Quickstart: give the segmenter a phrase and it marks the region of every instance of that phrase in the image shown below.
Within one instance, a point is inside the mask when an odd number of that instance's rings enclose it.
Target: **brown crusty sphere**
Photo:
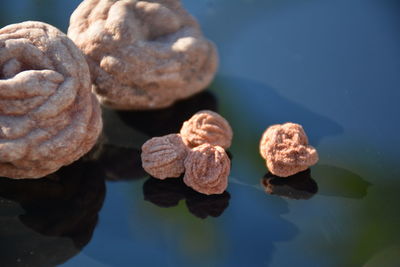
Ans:
[[[0,29],[0,176],[12,178],[39,178],[56,171],[62,166],[72,163],[90,150],[95,143],[102,129],[101,111],[95,96],[91,92],[90,74],[88,66],[82,53],[67,36],[57,29],[47,24],[39,22],[23,22]]]
[[[204,110],[205,111],[200,111],[191,117],[188,121],[184,122],[180,132],[185,143],[190,147],[195,147],[206,143],[217,146],[220,146],[225,149],[229,148],[231,144],[233,135],[232,129],[227,121],[220,115],[212,111]]]
[[[115,109],[132,110],[158,109],[172,105],[175,101],[188,97],[206,88],[212,80],[217,69],[218,57],[215,46],[204,37],[197,22],[182,6],[180,0],[155,0],[149,1],[123,0],[85,0],[78,7],[71,16],[68,35],[86,55],[91,71],[94,91],[102,104]]]
[[[203,144],[203,145],[193,148],[189,153],[184,163],[186,171],[184,177],[184,181],[186,185],[199,192],[206,195],[217,194],[221,194],[226,190],[228,183],[228,178],[230,171],[230,160],[224,149],[219,146],[215,146],[208,144]]]
[[[142,160],[142,165],[146,172],[147,172],[154,177],[160,179],[164,179],[174,177],[178,177],[185,171],[184,165],[184,161],[187,154],[187,148],[179,134],[171,134],[161,137],[155,137],[147,141],[142,147],[142,152],[141,156]]]
[[[282,177],[287,177],[289,176],[305,170],[309,167],[317,163],[318,159],[318,155],[316,149],[308,144],[308,139],[301,125],[293,123],[287,123],[280,125],[274,125],[268,128],[263,135],[260,144],[260,153],[266,161],[267,167],[272,174]]]

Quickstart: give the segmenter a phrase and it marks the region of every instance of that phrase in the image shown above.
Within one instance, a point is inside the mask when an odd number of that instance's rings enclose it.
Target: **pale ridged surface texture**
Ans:
[[[216,48],[211,42],[204,38],[198,24],[193,17],[184,10],[179,0],[157,0],[147,1],[125,0],[84,0],[71,16],[68,35],[86,55],[92,75],[93,89],[102,104],[117,109],[128,109],[139,110],[160,108],[169,106],[177,100],[186,98],[206,88],[212,80],[217,69],[218,59]]]
[[[57,29],[47,24],[39,22],[25,22],[0,29],[0,176],[12,178],[39,178],[55,171],[64,165],[68,165],[90,150],[96,141],[101,131],[102,126],[100,106],[90,90],[90,75],[88,66],[83,55],[69,38]]]
[[[260,153],[265,160],[267,167],[272,174],[282,177],[287,177],[305,170],[309,167],[317,163],[318,159],[318,154],[315,148],[308,144],[308,139],[301,125],[293,123],[287,123],[283,124],[270,126],[264,133],[260,142]]]
[[[164,179],[172,177],[178,177],[185,171],[184,164],[184,160],[187,154],[187,148],[183,142],[179,134],[171,134],[161,137],[155,137],[149,140],[143,144],[141,157],[142,159],[142,165],[146,172],[150,174],[154,177],[160,179]]]
[[[226,190],[228,183],[228,178],[230,171],[230,160],[224,149],[218,146],[213,146],[209,144],[203,144],[203,145],[193,148],[189,153],[184,163],[186,171],[184,177],[185,184],[197,191],[206,195],[217,194],[221,194]]]
[[[225,149],[229,148],[231,145],[233,134],[232,129],[227,121],[223,117],[216,113],[208,110],[204,110],[199,112],[194,115],[187,121],[183,125],[180,132],[185,143],[190,147],[195,147],[207,143],[213,145],[220,146]]]

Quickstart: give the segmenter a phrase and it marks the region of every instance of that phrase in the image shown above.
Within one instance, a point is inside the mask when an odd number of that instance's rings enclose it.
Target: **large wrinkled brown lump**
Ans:
[[[53,26],[39,22],[25,22],[0,29],[0,176],[12,178],[39,178],[55,171],[64,165],[68,165],[90,150],[96,141],[101,131],[102,125],[100,107],[95,97],[90,90],[90,75],[88,66],[83,55],[69,38]]]
[[[316,149],[308,144],[308,139],[301,125],[293,123],[286,123],[281,125],[274,125],[268,128],[263,135],[260,144],[260,153],[266,161],[267,168],[269,169],[272,174],[282,177],[287,177],[289,176],[305,170],[309,167],[317,163],[318,159],[318,155]]]
[[[223,147],[225,149],[229,148],[231,144],[232,140],[233,133],[231,128],[229,124],[223,117],[216,113],[208,110],[204,110],[199,112],[194,115],[187,121],[183,125],[180,132],[184,141],[187,145],[191,147],[195,147],[206,143]]]
[[[185,171],[184,180],[185,184],[197,191],[206,195],[223,193],[226,189],[228,184],[228,178],[230,171],[230,160],[224,149],[218,146],[213,146],[209,144],[203,144],[203,145],[193,148],[189,153],[184,163],[186,172]]]
[[[141,155],[143,168],[150,174],[156,178],[163,179],[171,177],[179,177],[184,171],[184,160],[187,153],[187,149],[181,138],[179,134],[172,134],[161,137],[156,137],[149,140],[142,146],[142,153]]]
[[[93,89],[102,104],[117,109],[130,109],[139,110],[160,108],[169,106],[177,100],[189,97],[207,87],[215,75],[218,63],[218,58],[216,48],[211,42],[204,38],[198,24],[193,17],[184,10],[179,0],[155,0],[147,1],[125,0],[84,0],[71,17],[68,35],[86,55],[92,75]]]

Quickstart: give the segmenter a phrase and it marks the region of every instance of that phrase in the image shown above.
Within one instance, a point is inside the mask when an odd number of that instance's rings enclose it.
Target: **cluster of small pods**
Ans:
[[[180,133],[167,135],[162,137],[155,137],[146,142],[142,147],[142,160],[143,168],[150,174],[156,178],[163,179],[173,177],[179,177],[184,173],[183,181],[191,188],[203,194],[221,194],[226,190],[228,183],[228,178],[230,171],[230,160],[225,150],[230,146],[233,134],[230,125],[223,117],[216,113],[211,111],[200,111],[182,125]]]

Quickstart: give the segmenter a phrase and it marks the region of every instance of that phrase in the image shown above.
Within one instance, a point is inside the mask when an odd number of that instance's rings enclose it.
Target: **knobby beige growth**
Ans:
[[[99,136],[102,126],[100,106],[90,90],[90,76],[88,67],[84,57],[80,51],[68,37],[52,26],[39,22],[25,22],[0,29],[0,176],[15,178],[39,178],[55,171],[64,165],[70,164],[91,149]]]
[[[226,190],[228,183],[228,178],[230,171],[230,160],[224,149],[219,146],[215,146],[208,144],[203,144],[203,145],[193,148],[189,153],[184,163],[185,165],[185,170],[184,181],[186,185],[201,193],[209,195],[212,194],[221,194]]]
[[[265,160],[267,167],[272,174],[282,177],[287,177],[289,176],[305,170],[309,167],[317,163],[318,159],[318,154],[315,148],[309,145],[308,144],[308,139],[301,125],[293,123],[286,123],[281,125],[274,125],[269,127],[264,133],[260,142],[260,153]]]
[[[163,179],[173,177],[179,177],[184,171],[184,160],[187,154],[187,148],[183,142],[179,134],[171,134],[161,137],[156,137],[149,140],[142,146],[142,165],[145,170],[150,174],[156,178]]]
[[[195,147],[207,143],[212,145],[216,145],[220,146],[225,149],[229,148],[231,144],[232,140],[233,134],[232,130],[228,122],[220,115],[212,111],[205,110],[199,112],[194,115],[187,121],[183,125],[180,132],[185,143],[191,147]]]
[[[189,97],[207,87],[214,77],[218,63],[218,58],[216,48],[211,42],[204,38],[198,24],[193,17],[186,12],[181,5],[180,0],[157,0],[147,1],[125,0],[118,1],[112,0],[84,0],[71,17],[68,35],[86,55],[92,75],[93,89],[102,104],[117,109],[130,109],[139,110],[160,108],[169,106],[177,100]]]

